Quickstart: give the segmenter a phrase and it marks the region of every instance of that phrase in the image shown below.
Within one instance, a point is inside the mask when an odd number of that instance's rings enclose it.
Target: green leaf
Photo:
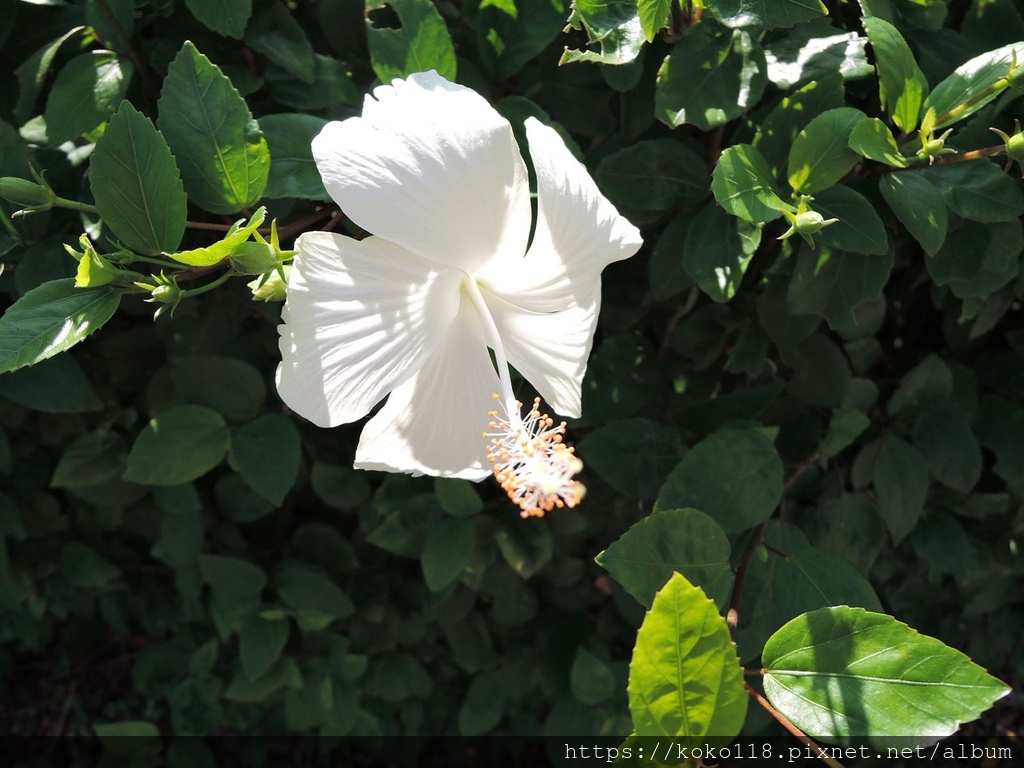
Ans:
[[[493,671],[486,671],[473,678],[459,711],[457,724],[460,734],[465,737],[479,736],[488,733],[500,722],[504,709],[504,693],[499,676]]]
[[[673,572],[681,573],[690,581],[700,587],[720,606],[724,606],[731,591],[733,578],[729,562],[730,544],[724,531],[707,515],[695,509],[664,509],[648,516],[634,525],[596,557],[596,561],[618,582],[645,607],[651,607],[656,592],[664,586]]]
[[[149,120],[135,109],[128,101],[124,101],[111,119],[103,135],[98,141],[90,162],[90,185],[100,216],[104,222],[127,247],[145,255],[154,255],[175,249],[181,241],[187,215],[187,203],[177,166],[166,141]]]
[[[899,128],[908,133],[917,127],[923,103],[928,91],[928,84],[904,38],[894,26],[881,18],[868,16],[862,20],[873,50],[878,71],[880,98],[882,104]]]
[[[282,68],[271,65],[265,71],[266,85],[272,97],[282,104],[300,111],[360,105],[362,95],[353,82],[351,70],[344,63],[334,58],[314,53],[314,75],[312,83],[307,83],[295,77]],[[266,133],[267,127],[264,122],[265,116],[260,117],[260,126]],[[278,159],[271,144],[272,163]],[[314,120],[313,116],[301,116],[308,118],[307,122]],[[272,165],[271,176],[275,173]],[[272,142],[268,133],[267,140]]]
[[[942,248],[932,257],[926,260],[927,269],[936,285],[949,287],[958,298],[984,298],[1013,280],[1019,272],[1019,255],[1024,245],[1024,232],[1018,219],[1008,222],[987,225],[969,222],[948,236]]]
[[[788,89],[814,81],[820,81],[831,77],[839,81],[859,79],[874,74],[874,69],[868,62],[865,50],[867,39],[856,32],[842,32],[833,27],[829,19],[822,19],[816,22],[801,24],[780,38],[771,40],[765,47],[768,80],[782,89]]]
[[[797,134],[814,118],[826,111],[844,106],[843,80],[831,70],[833,74],[824,76],[817,80],[806,84],[798,90],[784,97],[758,125],[753,145],[764,157],[772,171],[773,179],[785,169],[792,144]]]
[[[585,648],[581,646],[577,651],[570,673],[570,683],[574,697],[583,704],[592,705],[597,705],[609,699],[615,691],[616,681],[614,674],[607,664],[596,657]]]
[[[208,28],[224,36],[241,39],[243,32],[252,13],[252,0],[186,0],[186,5],[191,13]]]
[[[876,506],[865,493],[847,493],[824,505],[822,511],[829,529],[821,545],[842,555],[854,565],[861,573],[869,573],[885,542],[885,534],[884,525],[878,514]]]
[[[73,278],[48,282],[28,292],[12,305],[0,319],[0,373],[5,373],[38,363],[69,349],[103,326],[112,316],[121,301],[121,293],[108,288],[90,289],[76,289]]]
[[[825,218],[839,218],[838,222],[822,229],[815,237],[825,245],[859,254],[882,256],[888,253],[888,240],[883,222],[870,202],[859,193],[843,185],[836,184],[814,196],[813,208]],[[882,264],[887,260],[879,260]]]
[[[563,0],[509,0],[505,2],[481,2],[474,24],[477,34],[478,47],[485,59],[494,59],[493,69],[500,80],[506,80],[516,74],[550,44],[559,37],[566,23],[568,4]],[[462,12],[467,15],[472,5],[465,4]]]
[[[822,441],[818,452],[822,459],[832,458],[849,446],[870,426],[870,419],[859,411],[852,408],[844,407],[837,410],[833,415],[831,419],[828,433]]]
[[[253,214],[247,223],[243,218],[233,224],[231,229],[220,241],[204,247],[168,254],[171,259],[190,266],[206,267],[215,265],[227,258],[243,243],[247,242],[258,229],[265,219],[266,211],[265,207],[260,207]],[[209,355],[206,359],[218,359]]]
[[[655,510],[692,507],[703,511],[727,532],[738,532],[755,526],[768,519],[780,501],[783,481],[782,463],[770,439],[758,429],[728,426],[711,434],[693,447],[667,478],[657,499]]]
[[[937,481],[962,494],[968,494],[980,480],[983,464],[981,448],[967,420],[956,407],[948,406],[923,413],[915,420],[913,430],[913,441],[926,458],[930,472]]]
[[[637,9],[641,27],[648,42],[652,42],[659,31],[664,28],[669,20],[669,14],[673,0],[638,0]]]
[[[158,106],[159,114],[158,123],[178,161],[189,198],[199,206],[214,213],[230,214],[252,205],[260,199],[266,186],[270,164],[270,155],[265,138],[243,99],[227,77],[190,42],[186,42],[169,67]]]
[[[723,208],[710,203],[693,219],[688,231],[683,252],[683,262],[686,272],[707,295],[717,302],[726,302],[735,296],[748,266],[756,251],[761,239],[761,227],[727,214]]]
[[[230,445],[230,436],[221,415],[208,408],[192,405],[183,405],[167,409],[153,418],[136,439],[129,455],[124,479],[134,482],[155,485],[175,485],[189,481],[201,476],[221,462]]]
[[[0,375],[0,395],[25,407],[45,413],[76,413],[100,410],[104,402],[98,397],[85,373],[73,356],[64,355],[50,359],[29,367]]]
[[[741,30],[716,36],[704,29],[712,25],[697,25],[676,45],[659,70],[655,100],[655,113],[658,119],[673,128],[688,123],[706,131],[742,115],[759,100],[765,88],[767,67],[763,49],[749,32]]]
[[[905,417],[913,417],[922,412],[941,406],[949,400],[953,391],[953,375],[948,364],[933,354],[930,354],[902,378],[899,385],[887,404],[887,411],[890,416]]]
[[[124,97],[133,72],[133,67],[129,62],[120,60],[116,54],[108,51],[93,51],[73,58],[63,67],[48,95],[45,112],[47,139],[52,146],[58,146],[98,127],[112,115]]]
[[[12,111],[20,124],[35,115],[34,105],[56,55],[63,44],[88,29],[84,26],[75,26],[54,40],[46,44],[25,60],[15,71],[19,87],[18,100]]]
[[[262,496],[276,505],[280,505],[295,483],[301,459],[301,443],[299,433],[291,419],[279,414],[267,414],[245,425],[233,436],[231,448],[234,462],[249,485]]]
[[[780,216],[782,210],[796,210],[780,198],[776,191],[773,173],[767,162],[757,149],[750,145],[729,146],[720,156],[713,173],[712,190],[716,200],[726,211],[745,220],[755,223],[772,221]]]
[[[991,676],[962,653],[933,638],[921,635],[892,617],[855,608],[839,607],[818,610],[796,617],[768,639],[763,655],[765,694],[772,704],[800,729],[815,739],[841,743],[865,741],[880,750],[891,744],[928,744],[955,731],[960,723],[975,718],[1011,689]],[[886,737],[902,737],[897,742]]]
[[[773,580],[773,597],[783,622],[806,611],[834,605],[853,605],[881,611],[882,607],[874,590],[865,577],[852,565],[840,555],[828,549],[809,547],[790,555],[780,558]]]
[[[705,4],[718,19],[728,27],[761,27],[766,29],[774,27],[787,27],[828,14],[827,7],[819,0],[705,0]]]
[[[476,544],[476,522],[470,518],[444,519],[431,533],[425,543],[421,557],[421,564],[426,585],[431,592],[440,592],[451,584],[463,571],[470,564]]]
[[[300,627],[307,626],[313,629],[321,629],[335,619],[346,618],[354,613],[355,607],[347,595],[322,571],[314,566],[298,561],[286,560],[277,572],[276,583],[277,590],[283,604],[296,611]]]
[[[788,168],[788,181],[796,192],[811,193],[826,189],[837,182],[860,160],[860,156],[848,147],[848,143],[854,128],[865,116],[860,110],[845,107],[827,111],[811,120],[795,137],[789,157]]]
[[[391,0],[386,3],[379,0],[366,0],[366,33],[372,67],[380,80],[386,84],[395,78],[433,69],[444,78],[455,81],[457,67],[455,50],[446,24],[431,0]],[[371,13],[388,6],[399,16],[400,28],[379,28],[374,25]]]
[[[978,161],[955,163],[926,169],[920,173],[938,189],[951,209],[964,218],[987,223],[1008,221],[1020,217],[1024,210],[1024,195],[1015,181],[1007,174],[1003,173],[995,163],[983,159]]]
[[[1018,64],[1024,60],[1024,42],[1018,42],[981,54],[961,65],[950,75],[939,83],[924,102],[923,111],[934,108],[936,113],[936,128],[941,128],[954,123],[974,113],[986,105],[1006,88],[1006,75],[1014,60],[1015,50]]]
[[[317,462],[312,467],[310,481],[314,493],[328,506],[343,510],[353,509],[370,497],[370,489],[363,472],[356,471],[350,468]]]
[[[675,574],[657,595],[638,632],[629,671],[629,706],[637,736],[683,737],[695,744],[707,735],[730,740],[738,734],[745,718],[748,698],[743,683],[743,674],[728,627],[714,603],[680,574]]]
[[[312,84],[315,78],[315,67],[313,49],[302,28],[285,5],[280,2],[274,2],[271,6],[257,15],[252,24],[248,26],[244,36],[245,44],[268,57],[273,62],[304,82]]]
[[[102,428],[95,431],[84,434],[72,442],[64,452],[55,469],[50,483],[51,487],[78,488],[96,485],[120,477],[124,470],[124,465],[127,455],[127,446],[123,438],[114,432]]]
[[[895,167],[907,167],[908,159],[900,153],[895,138],[887,126],[877,118],[865,118],[856,124],[849,137],[848,144],[853,151],[866,158]]]
[[[553,537],[549,526],[535,522],[524,526],[518,516],[515,520],[498,522],[495,532],[495,538],[500,552],[508,565],[523,579],[529,579],[552,560],[553,552]]]
[[[87,546],[79,542],[75,542],[65,545],[60,552],[60,565],[68,584],[74,587],[86,589],[101,589],[120,575],[120,569],[109,561]]]
[[[573,0],[571,14],[568,20],[570,27],[586,30],[589,44],[599,46],[599,51],[565,49],[558,64],[587,61],[613,65],[623,65],[633,61],[639,54],[645,39],[641,20],[638,14],[638,0]]]
[[[241,626],[242,621],[258,607],[267,579],[263,570],[247,560],[223,555],[199,555],[198,566],[203,580],[211,586],[211,615],[221,637],[225,639]]]
[[[947,208],[942,195],[936,187],[932,185],[924,175],[912,172],[906,173],[891,173],[883,176],[879,183],[879,189],[895,215],[928,254],[933,256],[941,248],[946,236],[948,224]]]
[[[646,210],[665,210],[676,205],[693,206],[708,197],[710,179],[703,159],[680,142],[669,139],[654,139],[639,142],[605,157],[597,166],[595,177],[603,192],[616,204]]]
[[[928,488],[928,468],[926,460],[918,449],[899,438],[890,435],[882,441],[874,467],[873,483],[879,499],[880,513],[895,543],[899,543],[915,526],[923,510]]]
[[[833,328],[845,327],[856,322],[856,310],[863,304],[879,297],[893,267],[893,257],[883,250],[882,255],[867,255],[836,250],[824,246],[816,250],[801,248],[787,294],[787,309],[793,315],[815,314],[825,318]],[[837,222],[831,229],[841,226]]]
[[[286,198],[290,197],[320,201],[330,200],[313,159],[310,147],[312,140],[328,122],[324,119],[310,115],[296,114],[274,114],[261,116],[260,125],[264,132],[271,156],[271,163],[267,186],[264,193],[265,198]]]
[[[841,351],[828,337],[821,333],[814,333],[794,348],[784,351],[782,355],[784,362],[795,371],[786,388],[793,397],[814,406],[836,408],[843,405],[852,377],[848,361]]]
[[[483,511],[484,504],[475,488],[474,484],[466,480],[451,478],[434,478],[434,491],[445,513],[457,518],[473,516]]]
[[[579,444],[579,454],[589,468],[620,493],[635,497],[650,497],[656,494],[661,484],[682,453],[682,444],[677,430],[648,419],[634,418],[614,421],[591,432]]]
[[[270,620],[257,615],[252,615],[242,625],[239,631],[239,656],[244,673],[253,683],[269,670],[279,658],[287,642],[289,634],[289,622],[285,619]]]

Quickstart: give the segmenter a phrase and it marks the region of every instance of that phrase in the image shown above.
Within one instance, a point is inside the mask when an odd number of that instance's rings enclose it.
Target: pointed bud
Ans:
[[[1,177],[0,182],[0,196],[7,200],[20,206],[33,207],[33,210],[43,210],[53,207],[56,196],[52,189],[47,186],[17,177]]]
[[[264,242],[258,242],[248,241],[235,246],[230,253],[230,262],[235,271],[241,274],[252,275],[260,275],[276,268],[280,263],[277,253],[271,244]]]
[[[284,265],[277,269],[271,271],[252,281],[247,284],[252,292],[253,299],[266,302],[277,301],[284,301],[286,297],[288,277],[291,271],[291,265]]]

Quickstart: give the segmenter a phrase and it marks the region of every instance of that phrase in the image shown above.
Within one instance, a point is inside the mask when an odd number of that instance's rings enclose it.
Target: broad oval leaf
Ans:
[[[134,69],[130,62],[121,60],[117,55],[109,51],[93,51],[78,56],[67,63],[59,74],[47,99],[45,114],[47,138],[51,146],[58,146],[98,127],[114,113],[124,96]]]
[[[568,22],[573,28],[586,30],[589,44],[598,46],[599,50],[579,50],[565,49],[558,64],[587,61],[613,65],[623,65],[632,62],[639,54],[645,39],[642,21],[638,13],[638,3],[634,0],[574,0]]]
[[[821,230],[816,236],[822,243],[835,248],[860,254],[882,256],[888,252],[888,240],[884,225],[871,203],[859,193],[845,185],[836,184],[814,196],[813,208],[825,218],[838,218],[837,222]]]
[[[901,154],[895,138],[884,122],[876,118],[865,118],[858,122],[849,136],[848,145],[855,152],[866,158],[895,167],[907,167],[908,161],[906,157]]]
[[[169,67],[158,106],[159,112],[158,123],[178,161],[189,198],[199,206],[214,213],[229,214],[258,202],[266,186],[270,165],[270,156],[266,141],[244,100],[226,76],[190,42],[186,42]]]
[[[219,463],[229,449],[230,437],[222,416],[215,411],[201,406],[183,405],[167,409],[154,417],[137,438],[129,454],[124,479],[134,482],[153,485],[175,485],[192,480],[204,474]]]
[[[669,19],[669,14],[671,7],[671,0],[638,0],[637,9],[641,27],[648,42],[652,42],[659,31],[664,27]]]
[[[921,171],[921,175],[937,188],[950,209],[966,219],[987,223],[1008,221],[1018,218],[1024,211],[1024,195],[1016,182],[993,162],[983,159],[972,162],[962,162],[939,166]]]
[[[962,653],[916,631],[892,617],[858,608],[834,607],[803,614],[786,624],[767,641],[762,657],[766,698],[783,714],[808,735],[829,742],[848,743],[864,740],[876,747],[885,748],[889,737],[902,737],[898,743],[905,746],[909,740],[926,745],[954,732],[960,723],[974,719],[1011,689],[991,676]]]
[[[744,687],[743,674],[728,627],[715,605],[700,588],[692,585],[677,572],[658,593],[638,632],[629,670],[629,705],[636,734],[640,736],[664,736],[690,738],[697,742],[707,736],[730,739],[738,734],[745,718],[748,698]]]
[[[878,495],[881,515],[895,543],[899,543],[915,526],[923,510],[928,488],[928,462],[917,448],[897,437],[890,435],[882,441],[875,464],[873,482]]]
[[[268,198],[285,198],[290,197],[323,201],[330,199],[325,189],[311,152],[311,142],[327,123],[323,118],[303,114],[275,114],[261,116],[260,124],[265,134],[271,155],[271,163],[268,181],[264,196]]]
[[[425,582],[430,592],[439,592],[451,584],[469,564],[475,547],[477,534],[476,521],[471,518],[448,518],[435,527],[426,541],[421,556],[421,563]]]
[[[112,317],[121,300],[121,293],[108,288],[90,289],[76,289],[74,279],[68,278],[45,283],[25,294],[0,317],[0,373],[5,373],[40,362],[72,347],[97,330]]]
[[[768,222],[778,218],[783,210],[796,210],[777,195],[773,172],[761,153],[751,145],[741,144],[727,148],[720,156],[713,173],[712,190],[717,202],[730,213],[751,222]]]
[[[149,120],[125,100],[110,120],[91,157],[89,178],[96,206],[103,221],[126,246],[144,255],[153,255],[175,249],[181,241],[187,216],[187,202],[178,168],[165,139]]]
[[[693,218],[688,231],[683,252],[683,264],[686,272],[708,296],[717,302],[726,302],[734,297],[761,240],[761,225],[751,223],[727,214],[721,207],[712,203]]]
[[[1003,91],[1006,86],[1005,77],[1014,60],[1015,52],[1017,62],[1024,62],[1024,41],[1011,44],[982,54],[964,63],[935,87],[924,103],[923,112],[934,107],[936,114],[936,128],[941,128],[954,123],[978,111]]]
[[[917,127],[923,103],[928,91],[928,84],[904,38],[894,26],[881,18],[868,16],[862,20],[873,50],[878,71],[880,99],[898,127],[908,133]]]
[[[606,157],[598,165],[595,176],[602,190],[616,204],[647,210],[665,210],[677,204],[692,205],[699,203],[708,196],[710,179],[703,159],[680,142],[669,139],[655,139],[638,142]]]
[[[771,440],[760,430],[743,426],[724,428],[711,434],[692,448],[666,479],[657,500],[656,509],[693,507],[702,510],[727,532],[739,532],[765,521],[780,502],[783,480],[783,466]]]
[[[798,23],[827,15],[827,9],[821,0],[771,0],[767,2],[763,0],[705,0],[705,4],[724,25],[731,27],[761,27],[766,29],[774,27],[788,27]]]
[[[894,259],[884,249],[878,256],[834,250],[827,245],[815,250],[805,247],[799,253],[787,295],[787,309],[793,315],[817,314],[825,318],[833,328],[847,327],[857,321],[856,310],[862,305],[879,297],[893,267]],[[830,229],[841,226],[838,222]]]
[[[234,436],[232,442],[232,456],[239,471],[251,488],[272,503],[279,505],[295,483],[301,459],[301,440],[297,429],[290,419],[280,414],[267,414],[243,426]]]
[[[457,66],[456,55],[450,34],[444,20],[431,0],[392,0],[386,3],[379,0],[366,0],[366,37],[373,69],[383,83],[418,72],[433,69],[440,75],[449,80],[455,80]],[[379,28],[374,25],[371,13],[389,6],[400,19],[400,28]]]
[[[944,243],[948,226],[948,215],[946,203],[938,189],[920,173],[889,173],[879,181],[879,188],[884,198],[896,216],[929,255],[935,255]]]
[[[732,571],[729,563],[730,545],[725,532],[707,515],[695,509],[669,509],[655,512],[634,525],[596,557],[596,562],[608,570],[609,574],[643,605],[650,608],[656,594],[676,571],[703,589],[719,606],[724,606],[732,587]]]
[[[252,13],[252,0],[185,0],[186,6],[197,19],[211,30],[225,36],[241,39],[243,32]]]
[[[653,496],[683,451],[678,431],[674,428],[643,417],[613,421],[596,429],[585,437],[579,444],[580,455],[584,457],[589,468],[620,493],[637,497]]]
[[[836,183],[860,160],[860,156],[848,146],[848,142],[855,127],[865,116],[861,111],[853,108],[845,107],[826,111],[809,122],[795,137],[789,156],[788,169],[788,181],[796,192],[810,193],[825,189]]]
[[[655,113],[658,119],[673,128],[685,124],[692,124],[703,130],[724,124],[744,113],[760,99],[767,81],[767,65],[763,49],[749,32],[737,30],[732,33],[715,36],[698,25],[680,42],[676,44],[658,72],[655,102]]]

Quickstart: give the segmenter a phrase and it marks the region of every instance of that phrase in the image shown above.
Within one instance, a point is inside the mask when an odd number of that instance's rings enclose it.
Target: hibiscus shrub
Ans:
[[[876,751],[929,744],[980,717],[955,738],[1019,753],[1010,688],[1024,678],[1021,533],[1024,528],[1023,134],[1024,6],[1017,0],[836,0],[576,2],[279,0],[28,0],[0,5],[0,196],[0,687],[0,712],[7,735],[98,737],[110,764],[204,766],[216,751],[267,757],[270,741],[179,737],[320,734],[302,748],[416,755],[421,743],[337,737],[438,735],[597,736],[643,760],[644,737],[667,737],[678,746],[760,744],[782,737]],[[518,415],[538,392],[567,425]],[[502,482],[522,510],[486,475],[487,430]],[[483,123],[463,122],[457,105],[469,98]],[[360,441],[363,416],[393,389]],[[506,239],[473,235],[508,223]],[[492,391],[504,394],[487,427]]]

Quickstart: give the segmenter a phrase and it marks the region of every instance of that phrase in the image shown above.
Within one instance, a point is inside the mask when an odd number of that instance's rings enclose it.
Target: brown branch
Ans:
[[[773,707],[771,703],[748,683],[743,682],[747,692],[778,722],[793,736],[831,768],[843,768],[843,765],[833,758],[821,753],[817,744],[781,713]]]
[[[300,220],[279,228],[278,233],[280,238],[285,239],[299,232],[324,219],[331,217],[340,218],[337,206],[329,205]],[[186,221],[186,227],[190,229],[215,232],[227,232],[235,225],[218,223],[191,221]],[[263,226],[256,230],[262,235],[269,235],[271,231],[271,226]],[[334,223],[331,228],[338,224]]]
[[[125,54],[133,64],[147,93],[154,102],[158,100],[160,93],[159,89],[151,78],[148,67],[142,60],[132,46],[119,21],[110,8],[106,0],[95,0],[96,5],[111,26],[117,39]]]
[[[725,617],[731,633],[735,637],[739,619],[739,610],[745,581],[749,566],[758,547],[762,542],[767,521],[758,526],[742,555],[736,572],[729,607]]]
[[[904,167],[883,166],[879,172],[881,175],[906,171],[919,170],[960,162],[969,161],[995,156],[1005,153],[1005,145],[999,145],[948,156],[937,160],[930,164],[918,163]]]

